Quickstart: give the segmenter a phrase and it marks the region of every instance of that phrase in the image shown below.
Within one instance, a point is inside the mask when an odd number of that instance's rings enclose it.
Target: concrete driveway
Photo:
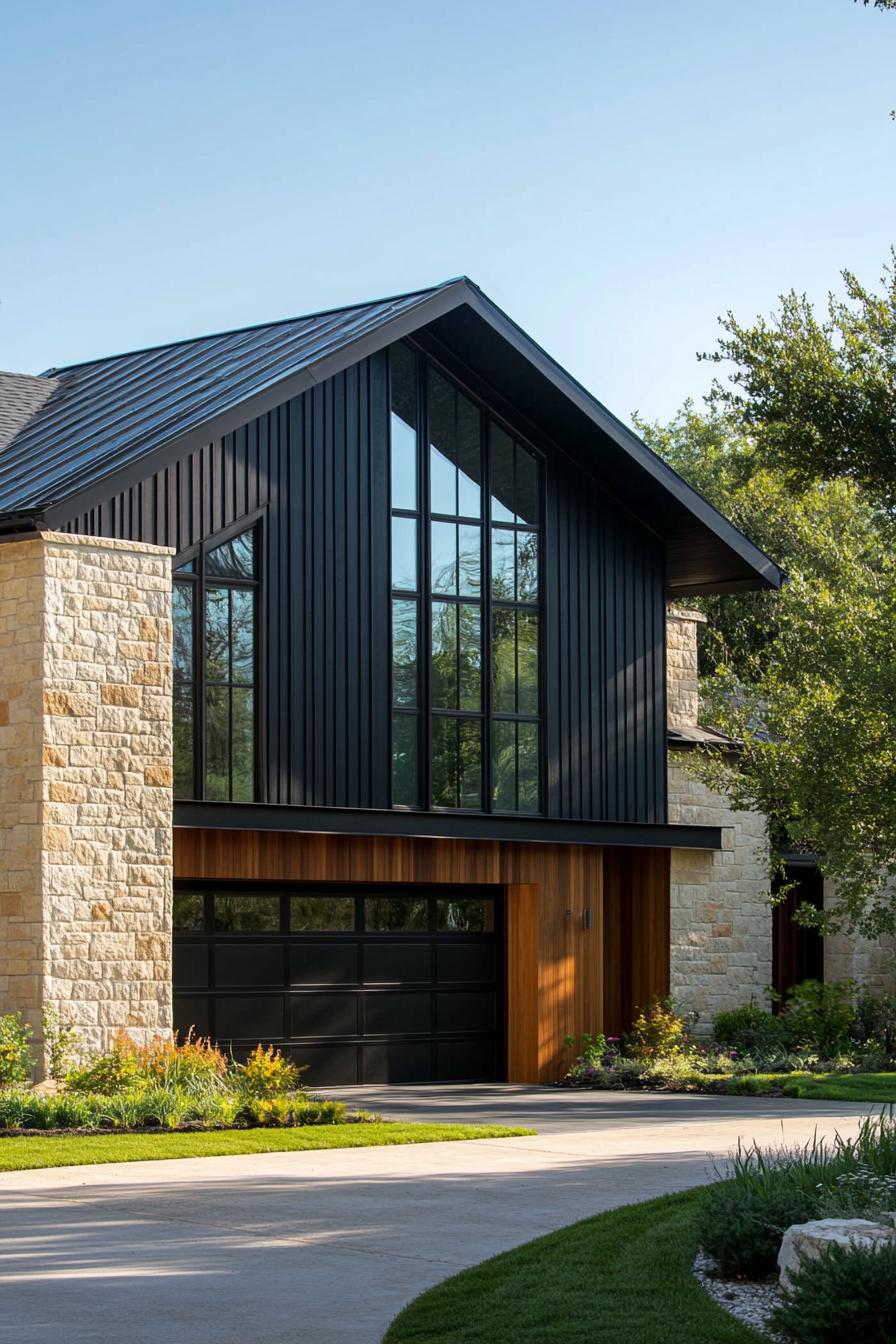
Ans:
[[[339,1094],[394,1118],[501,1121],[538,1127],[536,1138],[95,1166],[0,1175],[0,1340],[22,1344],[62,1337],[70,1344],[157,1344],[162,1339],[185,1344],[376,1344],[398,1310],[422,1290],[481,1259],[604,1209],[701,1184],[740,1137],[770,1144],[853,1130],[867,1108],[835,1104],[706,1097],[579,1093],[520,1087],[353,1089]]]

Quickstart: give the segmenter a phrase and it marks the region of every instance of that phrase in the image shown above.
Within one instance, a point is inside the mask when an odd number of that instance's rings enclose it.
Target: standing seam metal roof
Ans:
[[[257,393],[314,364],[393,319],[408,313],[454,283],[450,280],[443,285],[379,301],[137,351],[50,371],[42,377],[55,386],[48,399],[0,452],[0,514],[39,510],[90,486],[114,470],[130,465],[171,439],[199,426]]]

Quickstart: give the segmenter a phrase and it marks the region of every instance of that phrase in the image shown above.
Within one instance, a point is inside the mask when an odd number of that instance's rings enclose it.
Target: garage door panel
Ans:
[[[362,1081],[397,1084],[428,1080],[432,1077],[432,1046],[427,1042],[387,1042],[364,1045],[362,1049]]]
[[[240,940],[216,945],[214,951],[215,984],[217,988],[225,988],[249,986],[282,988],[284,976],[284,948],[282,944],[272,943],[257,944]]]
[[[488,982],[496,979],[496,948],[494,943],[449,943],[445,941],[437,946],[437,977],[440,983]]]
[[[282,996],[240,996],[218,995],[215,1004],[215,1029],[218,1040],[245,1039],[262,1042],[284,1039],[284,1001]]]
[[[483,1041],[439,1041],[436,1046],[436,1062],[435,1077],[437,1081],[471,1081],[496,1076],[495,1042],[491,1040]]]
[[[307,1070],[302,1075],[302,1083],[310,1087],[354,1085],[359,1081],[358,1045],[353,1044],[315,1044],[290,1047],[289,1053],[294,1063],[300,1066],[307,1066]]]
[[[354,943],[319,942],[294,942],[290,948],[291,983],[295,985],[354,985],[358,983],[358,946]]]
[[[427,993],[383,993],[364,995],[365,1021],[365,1035],[389,1035],[432,1034],[431,1014],[431,995]]]
[[[362,947],[364,984],[386,983],[428,983],[431,978],[431,944],[366,942]]]
[[[207,943],[181,942],[175,941],[173,949],[173,978],[176,985],[182,989],[207,988],[209,984],[209,949]]]
[[[437,1022],[437,1029],[439,1033],[454,1032],[485,1032],[494,1031],[496,1024],[496,997],[494,991],[458,992],[443,992],[438,995]]]
[[[296,1038],[338,1036],[355,1036],[359,1033],[357,996],[353,994],[333,994],[319,993],[292,996],[290,1003],[290,1036]]]
[[[175,995],[173,1001],[174,1022],[182,1039],[192,1029],[195,1036],[208,1037],[213,1035],[211,1023],[210,1002],[208,998],[203,996],[195,996]]]

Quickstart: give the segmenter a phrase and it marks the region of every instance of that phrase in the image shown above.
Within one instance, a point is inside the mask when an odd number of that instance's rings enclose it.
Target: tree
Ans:
[[[881,279],[882,293],[865,288],[851,272],[844,270],[845,298],[829,293],[824,317],[819,317],[806,295],[792,291],[780,297],[780,310],[768,320],[759,316],[752,326],[741,325],[730,311],[720,321],[724,333],[717,350],[701,358],[732,366],[727,387],[717,381],[710,397],[717,410],[728,413],[742,428],[762,462],[777,471],[784,471],[796,489],[818,480],[845,478],[860,484],[887,509],[896,507],[896,250]]]
[[[698,766],[708,783],[727,789],[737,807],[759,810],[768,817],[770,834],[819,852],[824,872],[837,881],[838,904],[820,920],[827,928],[850,927],[870,935],[896,931],[896,903],[884,880],[896,874],[896,576],[893,515],[849,474],[812,478],[769,450],[764,418],[743,394],[728,401],[716,394],[704,414],[688,403],[668,426],[638,424],[650,445],[791,572],[784,591],[700,599],[710,621],[701,643],[705,718],[744,742],[738,768],[733,770],[717,757],[705,756]],[[777,443],[798,441],[803,425],[774,422]],[[816,913],[806,909],[802,918],[818,922]]]

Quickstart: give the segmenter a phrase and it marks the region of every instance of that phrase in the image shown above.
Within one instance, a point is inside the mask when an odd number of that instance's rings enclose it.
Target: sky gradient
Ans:
[[[717,339],[716,315],[730,307],[743,320],[773,309],[778,292],[792,286],[821,299],[846,265],[874,284],[896,238],[896,122],[896,13],[869,11],[846,0],[603,0],[545,5],[542,0],[453,0],[452,5],[336,0],[324,7],[278,0],[49,4],[8,7],[0,24],[0,78],[6,189],[0,229],[0,369],[27,371],[399,292],[465,272],[619,416],[669,417],[686,396],[704,392],[711,374],[694,356]]]

